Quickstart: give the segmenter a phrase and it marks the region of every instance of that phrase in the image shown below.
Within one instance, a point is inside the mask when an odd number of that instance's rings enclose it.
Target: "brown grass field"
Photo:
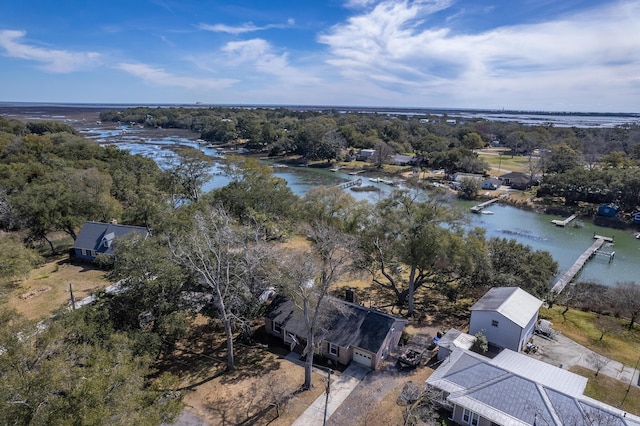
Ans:
[[[36,320],[48,317],[57,310],[65,306],[70,306],[69,284],[72,285],[73,293],[76,300],[80,300],[88,296],[93,292],[100,290],[111,284],[105,277],[105,272],[96,268],[89,264],[76,264],[70,262],[68,255],[64,255],[51,260],[30,272],[28,278],[18,282],[7,296],[7,305],[31,320]]]

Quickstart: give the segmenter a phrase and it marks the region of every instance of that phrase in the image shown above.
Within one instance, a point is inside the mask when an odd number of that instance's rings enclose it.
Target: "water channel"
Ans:
[[[592,243],[594,234],[615,238],[613,246],[602,248],[607,252],[616,251],[612,261],[606,256],[596,256],[586,264],[579,276],[579,280],[596,282],[610,286],[620,281],[638,281],[640,274],[640,240],[636,239],[631,231],[623,231],[600,227],[577,220],[563,228],[552,225],[551,220],[560,218],[494,203],[488,209],[492,214],[470,214],[472,226],[485,228],[487,237],[512,238],[537,250],[545,250],[550,252],[559,265],[559,275],[563,274]],[[171,149],[177,145],[186,145],[198,148],[211,156],[221,155],[215,149],[204,147],[192,139],[172,136],[157,138],[144,137],[144,130],[123,128],[114,130],[89,129],[84,131],[90,137],[103,144],[114,143],[121,149],[153,159],[163,168],[170,167],[176,160],[176,156]],[[296,195],[303,195],[312,187],[320,185],[335,185],[358,178],[343,172],[301,167],[273,168],[276,175],[286,180],[289,186]],[[391,189],[389,185],[379,182],[372,182],[363,176],[363,185],[371,185],[379,188],[378,192],[357,192],[346,189],[355,199],[375,202],[378,198],[388,194]],[[213,178],[204,187],[205,192],[226,185],[229,181],[221,172],[217,164],[212,170]],[[454,200],[468,210],[474,203]]]

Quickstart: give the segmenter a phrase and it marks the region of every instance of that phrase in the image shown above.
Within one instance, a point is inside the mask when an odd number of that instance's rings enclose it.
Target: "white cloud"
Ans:
[[[261,31],[272,29],[281,29],[295,25],[295,20],[291,18],[287,20],[287,24],[270,24],[262,26],[256,26],[251,21],[238,26],[232,26],[224,24],[215,24],[211,25],[202,23],[198,24],[198,28],[202,30],[214,32],[221,32],[236,35],[252,32]]]
[[[632,36],[640,26],[640,1],[631,1],[614,3],[592,10],[565,16],[560,20],[498,28],[480,33],[459,35],[445,27],[430,27],[425,24],[429,15],[447,8],[451,3],[447,1],[415,1],[385,0],[366,12],[350,18],[347,22],[335,26],[317,39],[329,47],[330,58],[326,61],[348,78],[374,80],[381,88],[393,83],[408,93],[437,94],[452,100],[448,105],[468,105],[471,100],[478,106],[488,100],[511,96],[511,100],[523,105],[528,97],[542,104],[557,96],[583,98],[611,90],[604,98],[624,93],[625,87],[638,89],[631,81],[637,77],[640,64],[640,38]],[[366,0],[355,3],[370,4]]]
[[[189,77],[182,77],[174,75],[160,68],[155,68],[145,64],[135,63],[119,63],[116,68],[129,73],[144,80],[149,83],[160,86],[170,86],[181,87],[187,89],[200,89],[204,90],[221,89],[229,87],[238,81],[234,79],[208,79]]]
[[[377,0],[347,0],[345,4],[346,7],[351,8],[363,8],[368,6],[377,2]]]
[[[26,35],[26,31],[8,30],[2,30],[0,33],[0,45],[5,51],[6,56],[39,62],[43,64],[40,68],[53,73],[68,73],[79,70],[93,67],[99,64],[101,56],[98,52],[73,52],[64,50],[48,49],[27,44],[21,41]]]
[[[230,42],[222,47],[221,52],[225,55],[224,62],[228,65],[238,68],[249,68],[248,76],[254,71],[259,73],[277,77],[281,80],[283,80],[290,84],[319,84],[321,80],[314,76],[314,72],[309,68],[303,70],[292,66],[289,62],[287,53],[276,54],[273,47],[270,43],[263,39],[256,38],[251,40]]]

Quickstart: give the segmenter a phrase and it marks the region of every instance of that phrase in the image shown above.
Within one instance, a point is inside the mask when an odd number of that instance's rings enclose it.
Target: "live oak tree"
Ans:
[[[549,252],[535,250],[513,239],[497,238],[491,238],[488,243],[491,268],[491,276],[487,283],[491,286],[503,287],[516,286],[521,288],[539,298],[546,298],[551,286],[551,279],[557,274],[558,266]]]
[[[165,375],[150,381],[152,358],[126,334],[113,330],[107,320],[90,306],[74,311],[60,312],[56,319],[36,324],[25,320],[13,312],[0,308],[0,349],[0,425],[52,424],[59,425],[87,424],[104,425],[155,425],[172,422],[182,409],[181,394],[169,390],[177,384],[175,378]]]
[[[258,224],[269,239],[277,239],[286,233],[288,227],[294,218],[292,217],[293,205],[297,199],[284,179],[274,175],[273,170],[269,165],[260,164],[256,159],[230,156],[223,168],[225,175],[231,180],[226,186],[215,190],[206,196],[207,201],[215,204],[220,202],[231,215],[244,224]]]
[[[0,238],[0,253],[3,253],[0,257],[0,294],[3,293],[3,287],[5,283],[9,282],[13,279],[20,278],[28,275],[29,271],[40,262],[41,258],[34,250],[26,248],[22,242],[15,236],[6,235]]]
[[[171,196],[173,206],[177,207],[181,205],[185,202],[198,202],[201,196],[202,188],[211,176],[210,168],[213,164],[213,159],[197,149],[189,147],[183,147],[176,151],[179,157],[178,161],[171,169],[164,172],[163,187]]]
[[[389,197],[378,202],[374,209],[374,213],[360,239],[362,251],[359,265],[370,272],[374,283],[392,292],[396,297],[398,306],[408,305],[408,315],[413,315],[415,292],[422,286],[452,277],[458,277],[464,262],[450,261],[455,258],[454,251],[465,247],[452,241],[455,228],[463,223],[463,217],[461,213],[444,202],[435,198],[424,200],[419,199],[417,193],[404,190],[396,190]]]
[[[109,277],[113,282],[118,282],[119,289],[115,294],[104,298],[112,322],[117,329],[145,333],[150,353],[159,354],[162,348],[185,335],[189,325],[189,319],[194,315],[197,308],[196,300],[192,300],[185,294],[194,294],[195,287],[186,269],[176,262],[165,240],[160,236],[145,239],[135,232],[115,240],[113,247],[115,258]]]
[[[309,190],[299,202],[297,207],[299,211],[299,215],[304,221],[312,223],[324,223],[334,228],[350,234],[354,234],[363,231],[367,218],[372,213],[371,205],[365,201],[356,201],[349,193],[338,187],[327,187],[319,186]]]

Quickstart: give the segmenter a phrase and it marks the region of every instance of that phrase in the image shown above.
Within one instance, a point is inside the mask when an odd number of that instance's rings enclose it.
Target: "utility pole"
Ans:
[[[327,381],[326,388],[326,393],[325,404],[324,415],[323,426],[326,426],[328,400],[330,392],[330,378],[332,373],[332,369],[328,369],[327,372],[328,375],[326,381]]]
[[[623,405],[630,391],[634,377],[639,365],[640,365],[640,357],[639,357],[636,363],[634,370],[631,375],[630,381],[625,393],[625,395],[620,405],[621,408]],[[638,382],[640,382],[640,378],[639,376]]]
[[[76,309],[75,303],[75,299],[73,293],[72,287],[72,283],[69,283],[69,287],[70,297],[73,311],[74,310]]]

